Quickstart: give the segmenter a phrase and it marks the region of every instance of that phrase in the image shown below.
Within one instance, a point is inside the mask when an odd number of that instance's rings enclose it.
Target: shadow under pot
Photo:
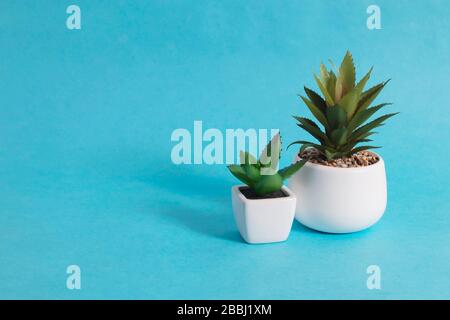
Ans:
[[[291,229],[295,214],[296,200],[295,196],[291,190],[285,186],[277,193],[272,194],[265,196],[258,196],[248,187],[244,185],[232,186],[232,203],[235,220],[239,231],[243,239],[248,243],[255,244],[279,242],[287,240]]]
[[[298,221],[309,228],[328,233],[349,233],[363,230],[372,226],[383,216],[387,202],[387,189],[385,167],[383,159],[378,155],[379,159],[376,163],[363,167],[345,168],[333,167],[307,162],[302,169],[294,174],[289,181],[289,187],[297,198],[297,203],[295,217]],[[301,160],[297,155],[293,162]]]

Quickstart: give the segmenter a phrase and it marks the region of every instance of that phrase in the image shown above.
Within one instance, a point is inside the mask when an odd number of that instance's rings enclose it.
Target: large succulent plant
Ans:
[[[366,144],[362,146],[358,144],[372,141],[369,137],[374,134],[374,129],[383,125],[386,120],[397,113],[386,114],[366,123],[373,114],[391,103],[383,103],[370,107],[371,104],[389,81],[382,82],[366,90],[364,88],[371,75],[372,67],[368,72],[357,84],[355,80],[355,67],[351,53],[348,50],[336,74],[332,69],[328,70],[323,63],[320,68],[320,77],[314,75],[315,79],[323,97],[309,88],[303,87],[307,96],[300,96],[318,122],[323,126],[324,131],[313,120],[303,117],[293,116],[298,122],[298,126],[305,130],[320,142],[316,143],[305,141],[296,141],[290,144],[302,144],[300,152],[309,147],[314,147],[329,160],[349,156],[357,152],[378,147]]]
[[[278,171],[277,169],[281,153],[281,137],[277,133],[267,145],[261,153],[259,159],[257,159],[247,151],[241,151],[240,156],[240,165],[229,165],[228,168],[233,175],[248,186],[258,195],[265,195],[280,190],[283,184],[283,181],[291,176],[301,168],[305,164],[305,160],[298,162]]]

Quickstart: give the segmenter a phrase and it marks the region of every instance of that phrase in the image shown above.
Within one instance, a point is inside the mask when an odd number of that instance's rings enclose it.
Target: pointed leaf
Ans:
[[[358,152],[363,151],[370,149],[373,149],[382,148],[378,146],[372,146],[366,145],[364,146],[360,146],[353,149],[352,149],[351,153],[354,154]]]
[[[325,116],[323,112],[317,107],[311,101],[306,98],[302,96],[301,97],[301,98],[307,106],[316,119],[325,127],[328,127],[328,124]]]
[[[306,126],[301,124],[297,124],[299,127],[306,131],[312,136],[318,140],[322,145],[332,145],[332,144],[328,137],[326,137],[323,133],[321,134],[315,129],[311,127]]]
[[[338,128],[331,132],[331,138],[335,145],[336,146],[340,146],[346,143],[347,141],[347,130],[344,126],[343,128]]]
[[[367,109],[365,110],[360,111],[356,113],[349,123],[348,127],[349,131],[352,131],[365,122],[376,112],[386,105],[391,105],[391,103],[383,103]]]
[[[280,190],[283,184],[282,178],[279,174],[275,172],[274,174],[262,176],[261,178],[256,185],[255,184],[254,190],[258,195],[262,195],[274,192]]]
[[[322,143],[328,144],[332,144],[328,138],[325,134],[318,126],[318,125],[311,120],[307,118],[301,117],[294,117],[296,120],[300,122],[299,126],[305,130]]]
[[[329,76],[329,75],[328,71],[326,67],[322,62],[320,65],[320,73],[321,79],[323,83],[327,83]]]
[[[337,84],[339,84],[339,87],[342,87],[342,92],[341,96],[344,96],[354,88],[355,84],[355,68],[352,56],[348,50],[342,61],[341,65],[339,69],[339,74],[337,78]]]
[[[352,115],[356,109],[358,104],[359,99],[359,95],[357,90],[354,87],[354,89],[347,93],[338,103],[338,105],[342,107],[345,111],[347,115],[347,117],[350,121]]]
[[[338,104],[343,107],[346,112],[347,112],[347,116],[349,120],[352,119],[353,116],[358,108],[358,103],[360,99],[363,90],[368,80],[369,80],[372,69],[372,67],[367,74],[363,77],[357,85],[353,88],[340,100]]]
[[[367,82],[370,78],[371,74],[373,70],[373,67],[371,67],[364,77],[360,80],[356,86],[361,93],[362,93]]]
[[[237,165],[229,165],[227,167],[232,174],[238,179],[247,185],[251,187],[252,186],[252,182],[247,176],[244,170],[241,166]]]
[[[314,74],[315,79],[320,90],[324,96],[327,106],[331,106],[334,105],[334,101],[332,97],[330,95],[324,83],[315,75]]]
[[[360,143],[369,142],[374,141],[370,139],[359,139],[355,141],[351,141],[349,142],[344,146],[341,148],[344,150],[349,150],[353,149],[356,145]]]
[[[346,126],[347,122],[347,114],[344,110],[343,108],[338,105],[330,107],[327,108],[327,119],[330,129],[335,129],[341,127]]]
[[[262,166],[269,166],[275,170],[278,166],[278,162],[280,157],[281,141],[280,133],[277,133],[272,139],[266,146],[261,153],[260,157],[259,162]]]
[[[382,90],[384,87],[390,80],[388,80],[384,82],[376,85],[372,87],[366,91],[362,93],[360,100],[358,104],[358,112],[362,110],[364,110],[368,108]]]
[[[337,152],[329,151],[331,150],[327,149],[325,151],[325,155],[327,159],[327,160],[331,160],[335,158],[336,156],[337,158]]]
[[[360,127],[355,131],[354,131],[352,135],[352,139],[357,139],[361,138],[363,134],[377,127],[382,125],[384,121],[393,116],[397,114],[398,114],[398,112],[396,113],[392,113],[384,115]]]
[[[326,85],[327,90],[329,93],[331,97],[335,97],[336,81],[337,81],[336,76],[334,72],[330,70],[329,75],[328,81]],[[337,101],[336,99],[333,101]]]
[[[310,89],[305,86],[304,89],[311,102],[324,114],[325,114],[327,107],[325,100],[318,94],[314,91]]]
[[[374,134],[376,134],[379,132],[371,131],[366,133],[361,135],[360,135],[359,139],[364,139]]]
[[[279,173],[283,180],[287,179],[289,178],[304,166],[307,161],[308,160],[301,160],[297,162],[296,163],[284,168],[283,169],[279,171]]]
[[[295,119],[302,124],[304,124],[312,126],[320,130],[320,127],[312,120],[308,118],[304,117],[293,116],[294,118]]]
[[[255,165],[245,164],[247,165],[242,165],[248,179],[252,181],[252,183],[256,183],[260,178],[260,170],[259,166]]]
[[[334,97],[333,95],[335,103],[339,103],[342,98],[344,94],[343,84],[342,83],[342,79],[338,77],[336,81],[335,88],[334,93],[335,91]]]

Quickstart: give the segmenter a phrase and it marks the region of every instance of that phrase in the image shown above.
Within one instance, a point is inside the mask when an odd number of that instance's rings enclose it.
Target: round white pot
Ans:
[[[336,168],[307,162],[304,167],[292,176],[288,184],[290,189],[297,196],[297,201],[295,217],[299,222],[308,227],[319,231],[331,233],[348,233],[363,230],[375,224],[383,215],[387,204],[387,191],[385,167],[381,156],[378,162],[369,166],[354,168]],[[301,160],[297,155],[294,162]]]

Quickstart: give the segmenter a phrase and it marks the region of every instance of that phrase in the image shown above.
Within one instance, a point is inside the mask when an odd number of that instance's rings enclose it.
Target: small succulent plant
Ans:
[[[360,151],[379,147],[359,144],[372,141],[369,137],[375,133],[374,129],[383,125],[386,120],[398,113],[389,113],[367,122],[373,114],[391,103],[383,103],[370,107],[371,104],[389,81],[382,82],[366,90],[364,88],[371,75],[372,67],[368,72],[357,84],[355,80],[355,67],[351,53],[348,50],[336,74],[332,69],[328,70],[323,63],[320,68],[320,77],[314,75],[318,86],[323,96],[306,87],[304,89],[307,96],[300,96],[318,122],[324,127],[323,131],[318,124],[310,119],[303,117],[293,116],[298,122],[298,126],[306,131],[320,142],[314,143],[306,141],[296,141],[290,144],[301,144],[300,154],[307,147],[314,147],[329,160],[350,156]]]
[[[274,136],[261,153],[259,159],[257,159],[247,151],[240,151],[240,165],[229,165],[228,168],[233,175],[248,186],[257,194],[262,196],[274,192],[279,191],[283,185],[283,181],[291,176],[301,168],[305,164],[306,160],[299,161],[285,168],[278,171],[277,169],[281,153],[281,138],[279,133]]]

